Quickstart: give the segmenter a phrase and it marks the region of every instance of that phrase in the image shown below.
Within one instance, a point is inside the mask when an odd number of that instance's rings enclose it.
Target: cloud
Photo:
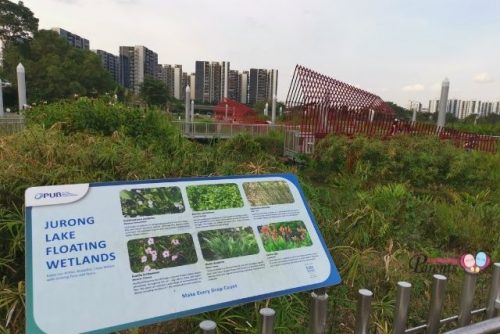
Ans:
[[[415,84],[411,85],[407,85],[402,88],[403,91],[406,92],[416,92],[423,91],[425,88],[425,86],[421,84]]]
[[[494,79],[492,76],[485,72],[483,72],[478,74],[474,77],[474,81],[478,83],[490,83],[494,81]]]
[[[433,91],[439,91],[441,90],[442,84],[441,82],[435,82],[435,83],[431,85],[430,89]]]

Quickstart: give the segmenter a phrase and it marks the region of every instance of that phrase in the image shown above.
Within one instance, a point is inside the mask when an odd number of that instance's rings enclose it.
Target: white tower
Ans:
[[[191,93],[190,86],[188,85],[186,86],[185,103],[185,132],[189,132],[190,110],[190,103]]]
[[[446,114],[447,105],[449,89],[450,83],[447,77],[445,79],[442,83],[441,94],[439,104],[438,118],[437,122],[437,126],[441,128],[445,126]]]
[[[277,70],[272,70],[273,77],[272,90],[272,120],[272,124],[275,124],[276,116],[276,112],[277,92]]]
[[[2,88],[3,83],[0,78],[0,117],[3,117],[4,115],[3,96],[3,86]]]
[[[24,67],[20,62],[17,67],[17,77],[18,89],[19,107],[19,111],[23,110],[26,106],[27,105],[26,90],[25,75],[25,71]]]

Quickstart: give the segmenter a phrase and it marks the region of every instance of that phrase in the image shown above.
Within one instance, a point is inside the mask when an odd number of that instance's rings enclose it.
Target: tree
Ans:
[[[4,50],[3,69],[3,76],[13,83],[16,83],[16,66],[20,62],[24,65],[26,72],[26,78],[28,98],[29,102],[52,101],[75,95],[86,96],[93,96],[112,91],[116,85],[107,71],[103,69],[100,60],[97,55],[90,51],[75,48],[70,45],[55,32],[46,30],[42,30],[34,34],[32,39],[24,43],[9,43]]]
[[[38,30],[38,20],[30,9],[24,6],[23,2],[19,0],[18,4],[7,0],[0,0],[0,39],[2,42],[4,47],[10,42],[16,42],[28,39]]]
[[[140,86],[140,96],[143,101],[147,104],[153,106],[165,106],[168,100],[167,88],[165,84],[161,81],[150,77],[146,77],[144,81]]]
[[[397,118],[401,120],[411,120],[413,112],[392,102],[386,102],[394,111],[396,115],[396,119]]]

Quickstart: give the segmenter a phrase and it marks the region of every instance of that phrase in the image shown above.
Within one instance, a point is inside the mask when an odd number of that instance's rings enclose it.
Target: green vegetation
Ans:
[[[309,234],[302,221],[292,221],[290,222],[283,222],[260,226],[258,229],[263,242],[264,247],[267,252],[271,252],[304,247],[313,245]]]
[[[103,69],[99,57],[94,53],[88,50],[78,49],[70,45],[54,31],[40,30],[34,34],[33,39],[20,43],[10,43],[4,48],[2,69],[3,77],[12,83],[16,83],[16,67],[20,62],[24,65],[27,75],[27,90],[29,103],[41,103],[45,101],[55,101],[61,98],[71,97],[75,95],[82,96],[93,96],[102,95],[115,89],[115,85],[109,73]],[[14,92],[17,88],[11,87]],[[6,90],[7,95],[10,90]]]
[[[206,261],[210,261],[256,254],[259,252],[255,236],[251,227],[240,227],[236,228],[232,228],[206,231],[199,232],[198,236],[203,256]]]
[[[140,97],[147,105],[152,106],[165,106],[168,100],[167,89],[166,85],[162,81],[152,78],[146,77],[140,87]]]
[[[33,33],[35,33],[38,29],[38,20],[30,9],[24,6],[23,2],[14,3],[14,2],[6,0],[0,0],[0,40],[4,46],[12,42],[24,41],[30,39]]]
[[[280,204],[284,204],[293,203],[294,199],[286,182],[284,181],[267,181],[265,182],[247,182],[243,183],[243,187],[247,198],[251,206],[273,205]]]
[[[24,190],[31,186],[72,183],[213,175],[228,175],[291,172],[297,174],[306,197],[343,279],[343,284],[330,289],[328,333],[352,333],[357,289],[365,287],[374,290],[372,314],[373,331],[386,334],[391,326],[397,282],[403,279],[413,284],[409,325],[419,325],[426,318],[432,274],[414,272],[409,266],[409,259],[416,254],[425,254],[431,257],[452,257],[484,250],[496,261],[500,260],[500,190],[500,153],[494,154],[462,150],[442,141],[426,137],[396,137],[389,141],[361,138],[328,137],[318,143],[315,154],[301,166],[284,164],[279,156],[272,154],[258,141],[246,135],[205,145],[185,140],[165,115],[153,110],[146,111],[92,99],[81,99],[39,106],[27,112],[28,125],[25,130],[10,136],[0,136],[0,327],[0,332],[24,333]],[[180,333],[194,333],[200,317],[215,319],[224,333],[255,333],[258,325],[258,309],[266,305],[277,310],[277,333],[305,333],[308,321],[309,295],[304,293],[222,310],[140,329],[141,333],[169,332]],[[456,314],[464,273],[450,273],[443,317]],[[479,276],[474,307],[482,307],[489,287],[491,268]]]
[[[237,185],[235,184],[211,184],[209,185],[188,186],[187,189],[188,198],[191,208],[195,211],[214,210],[243,207],[243,201]]]
[[[184,212],[184,205],[181,193],[179,187],[164,187],[162,188],[150,188],[140,189],[122,190],[120,193],[120,197],[122,212],[124,217],[149,216]]]
[[[197,258],[191,234],[181,234],[177,235],[163,236],[131,240],[127,244],[131,270],[135,273],[180,266],[185,265],[192,264],[197,262]]]

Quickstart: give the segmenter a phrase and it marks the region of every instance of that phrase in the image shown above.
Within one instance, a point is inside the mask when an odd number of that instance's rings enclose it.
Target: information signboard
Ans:
[[[57,333],[108,332],[167,320],[262,299],[339,284],[340,277],[312,215],[295,176],[288,173],[262,176],[216,177],[67,185],[28,188],[26,192],[26,218],[27,328],[29,333]]]

